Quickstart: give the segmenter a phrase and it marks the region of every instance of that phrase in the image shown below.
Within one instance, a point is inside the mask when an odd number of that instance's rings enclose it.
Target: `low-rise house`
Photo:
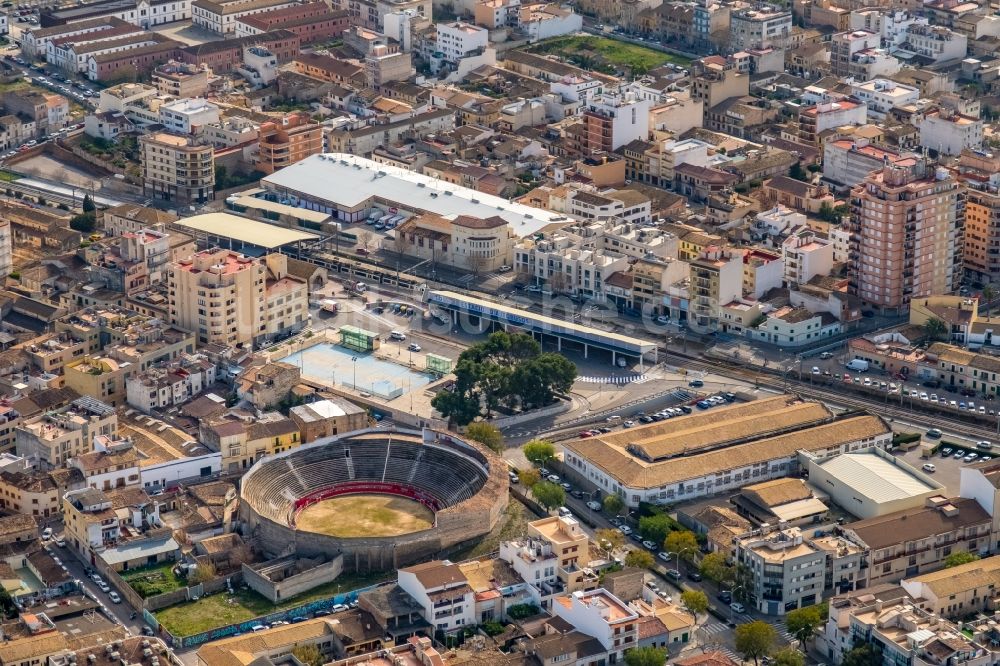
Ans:
[[[301,434],[302,443],[308,443],[325,437],[329,437],[361,429],[368,425],[368,414],[366,410],[340,397],[333,397],[294,407],[289,411],[290,418],[298,427]]]

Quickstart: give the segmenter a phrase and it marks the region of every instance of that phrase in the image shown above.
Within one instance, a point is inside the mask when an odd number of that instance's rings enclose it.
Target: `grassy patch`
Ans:
[[[185,581],[175,575],[173,571],[173,561],[153,566],[122,572],[121,575],[124,581],[143,598],[154,596],[175,590],[185,586]]]
[[[12,182],[21,177],[18,175],[5,170],[0,170],[0,182]]]
[[[345,575],[330,583],[325,584],[296,597],[274,604],[250,589],[240,589],[232,596],[225,592],[204,597],[195,602],[187,602],[158,611],[154,614],[159,622],[175,637],[188,636],[231,624],[248,621],[256,617],[302,605],[323,598],[332,596],[387,580],[395,575],[392,571],[365,575]]]
[[[575,35],[543,41],[528,50],[538,54],[554,54],[564,57],[572,63],[583,68],[611,73],[615,69],[626,69],[634,75],[639,75],[667,63],[672,63],[687,67],[690,63],[689,59],[638,45],[609,38],[589,35]]]
[[[0,92],[6,92],[21,91],[31,87],[25,80],[19,80],[8,83],[0,83]]]

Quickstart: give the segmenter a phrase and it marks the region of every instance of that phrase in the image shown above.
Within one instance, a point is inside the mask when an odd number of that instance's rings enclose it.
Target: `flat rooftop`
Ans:
[[[511,202],[504,198],[444,182],[434,178],[345,153],[331,153],[314,155],[261,179],[263,187],[323,201],[343,209],[358,209],[376,197],[383,201],[395,203],[402,209],[434,213],[448,218],[463,215],[484,219],[498,216],[508,222],[516,235],[524,238],[555,222],[570,221],[566,215]]]
[[[301,241],[310,241],[318,239],[318,235],[256,221],[251,219],[227,213],[209,213],[178,219],[174,224],[194,234],[201,234],[238,241],[242,243],[268,249],[273,249]]]

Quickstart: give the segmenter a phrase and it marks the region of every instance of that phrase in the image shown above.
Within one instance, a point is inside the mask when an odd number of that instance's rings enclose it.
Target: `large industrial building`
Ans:
[[[699,413],[598,436],[569,441],[564,444],[566,468],[608,493],[617,493],[632,507],[642,501],[660,503],[688,500],[739,488],[753,482],[785,477],[797,472],[803,463],[798,453],[806,452],[819,459],[877,447],[884,448],[891,444],[892,431],[880,417],[863,413],[833,414],[826,406],[788,395],[780,395],[750,402],[714,408]]]
[[[412,217],[417,214],[432,213],[448,219],[463,216],[485,220],[495,217],[504,219],[518,238],[533,234],[552,222],[569,221],[565,215],[512,202],[500,197],[345,153],[330,153],[314,155],[261,179],[261,186],[277,198],[308,209],[327,213],[347,222],[363,221],[376,204],[381,208]]]

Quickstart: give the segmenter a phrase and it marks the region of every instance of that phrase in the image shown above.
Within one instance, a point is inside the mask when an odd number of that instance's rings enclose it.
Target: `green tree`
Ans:
[[[855,647],[844,654],[841,662],[841,666],[880,666],[882,662],[881,654],[869,644],[863,644]]]
[[[666,663],[667,653],[666,649],[650,646],[644,647],[634,648],[624,653],[624,661],[626,666],[662,666]]]
[[[942,320],[933,316],[927,320],[923,325],[924,334],[932,341],[944,339],[948,333],[948,325]]]
[[[542,506],[549,510],[561,506],[565,503],[565,492],[563,488],[557,484],[546,481],[540,481],[531,488],[532,495]]]
[[[214,188],[216,192],[228,188],[229,182],[228,170],[226,166],[222,165],[216,165],[214,171],[214,179],[215,177]]]
[[[96,213],[91,211],[77,215],[71,218],[69,225],[71,229],[78,231],[84,234],[92,233],[96,228]]]
[[[959,552],[954,552],[945,558],[944,563],[945,568],[951,568],[981,559],[977,554],[963,551]]]
[[[737,652],[743,656],[745,660],[752,659],[757,666],[759,658],[769,654],[776,641],[776,630],[766,622],[758,620],[737,626],[735,630],[734,646]]]
[[[771,660],[772,666],[805,666],[805,658],[803,653],[791,647],[786,647],[777,651],[772,655]]]
[[[539,471],[533,468],[518,470],[518,478],[521,484],[526,488],[530,488],[537,484],[541,480]]]
[[[788,175],[792,178],[800,181],[809,182],[809,175],[799,162],[795,162],[789,169]]]
[[[785,622],[788,632],[795,637],[803,648],[823,622],[822,610],[817,606],[810,606],[790,611],[785,616]]]
[[[609,556],[613,552],[623,546],[625,541],[625,537],[619,530],[611,528],[597,529],[595,535],[595,539],[602,550]]]
[[[699,569],[702,576],[720,585],[731,582],[733,578],[734,570],[727,562],[724,554],[717,552],[713,552],[704,556],[700,562]]]
[[[666,538],[664,542],[664,547],[667,552],[675,553],[679,559],[689,562],[693,561],[698,548],[697,538],[693,532],[684,530],[671,532]]]
[[[85,194],[82,204],[82,209],[83,213],[93,213],[96,211],[96,207],[92,199],[89,194]]]
[[[655,562],[653,557],[648,551],[641,549],[634,549],[629,551],[625,558],[624,562],[625,566],[647,569],[651,568]]]
[[[480,414],[480,402],[477,395],[459,392],[460,391],[439,391],[431,401],[432,406],[452,423],[460,425],[467,425]]]
[[[997,288],[993,285],[988,283],[982,288],[982,298],[986,307],[986,315],[989,316],[991,309],[991,304],[998,294]]]
[[[643,537],[658,544],[664,543],[673,526],[673,521],[664,513],[640,518],[639,523],[639,530]]]
[[[318,647],[314,644],[300,645],[293,648],[292,653],[296,658],[306,666],[323,666],[325,660]]]
[[[503,436],[500,430],[492,424],[485,422],[476,422],[470,424],[467,428],[466,435],[471,439],[483,445],[497,453],[502,453],[504,449],[503,440]]]
[[[537,466],[543,466],[555,458],[556,454],[555,446],[551,441],[536,439],[528,442],[522,446],[522,450],[526,458],[532,463]]]
[[[693,589],[682,592],[681,597],[681,604],[697,621],[697,616],[707,612],[709,604],[707,596],[703,591]]]
[[[612,516],[619,516],[623,514],[626,507],[623,499],[617,494],[609,494],[603,498],[603,508],[606,513]]]

